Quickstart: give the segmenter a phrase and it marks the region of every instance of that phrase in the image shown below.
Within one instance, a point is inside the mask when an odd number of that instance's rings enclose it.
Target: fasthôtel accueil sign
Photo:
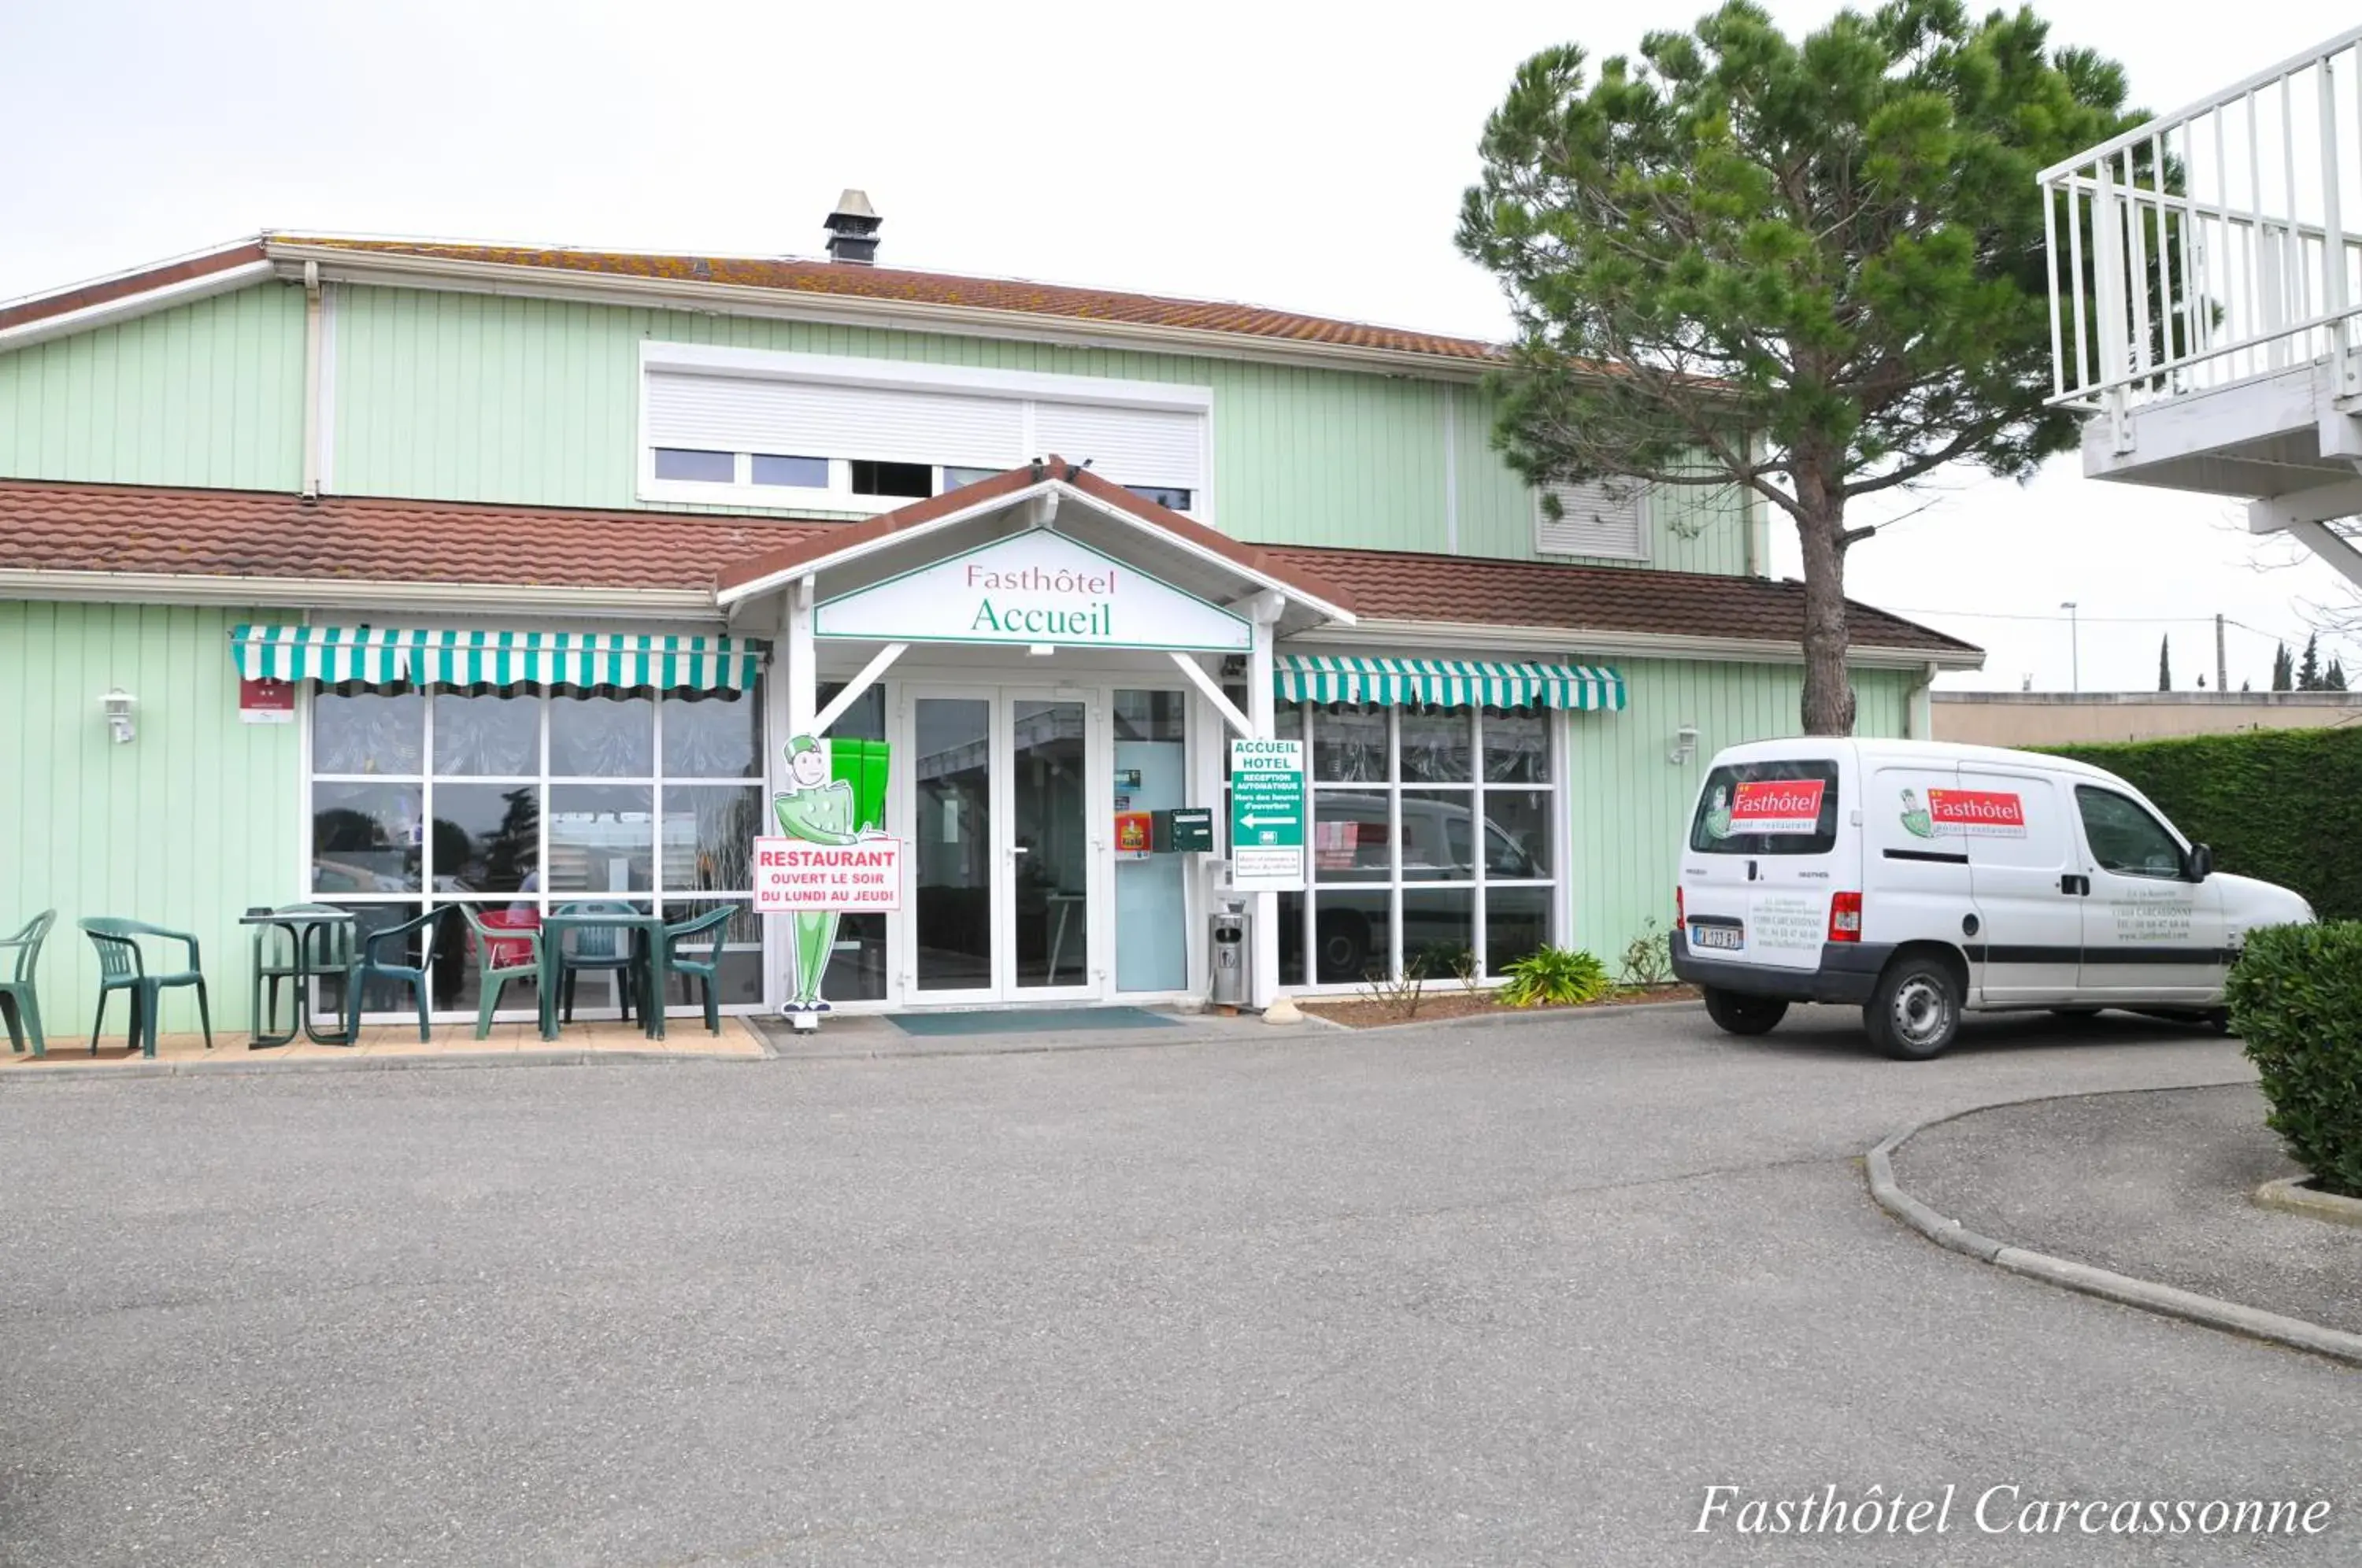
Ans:
[[[1241,653],[1251,646],[1252,628],[1244,619],[1054,531],[1035,528],[822,602],[813,610],[815,637],[898,642],[979,643]]]

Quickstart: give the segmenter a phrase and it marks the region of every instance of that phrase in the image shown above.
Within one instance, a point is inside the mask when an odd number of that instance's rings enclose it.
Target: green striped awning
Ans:
[[[232,633],[233,655],[242,676],[337,684],[445,686],[468,689],[557,687],[682,691],[745,691],[754,688],[768,645],[759,639],[660,635],[316,627],[238,626]]]
[[[1441,707],[1528,707],[1590,711],[1621,711],[1626,705],[1625,683],[1616,670],[1604,667],[1417,658],[1392,658],[1283,653],[1275,657],[1275,679],[1278,695],[1286,700],[1317,703],[1362,702],[1381,706],[1420,705]]]

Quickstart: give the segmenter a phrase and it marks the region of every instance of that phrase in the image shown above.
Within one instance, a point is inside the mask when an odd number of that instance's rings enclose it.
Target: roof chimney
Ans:
[[[831,260],[842,263],[865,266],[873,264],[877,244],[876,234],[882,222],[863,190],[847,189],[843,192],[834,210],[823,223],[829,236],[825,246]]]

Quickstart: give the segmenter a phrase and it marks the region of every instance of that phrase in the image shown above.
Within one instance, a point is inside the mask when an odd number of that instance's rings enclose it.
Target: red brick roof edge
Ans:
[[[0,535],[11,542],[5,571],[136,574],[254,580],[257,602],[269,603],[271,580],[414,588],[422,585],[715,592],[723,580],[742,582],[981,499],[974,486],[863,523],[730,514],[541,507],[329,495],[308,506],[292,493],[0,480]],[[1369,549],[1242,544],[1079,469],[1069,482],[1088,494],[1363,618],[1560,632],[1573,648],[1594,635],[1695,636],[1794,644],[1804,626],[1803,585],[1748,578]],[[1864,604],[1849,605],[1855,646],[1946,657],[1978,655],[1975,646]],[[1031,481],[1030,467],[981,482],[1013,492]]]

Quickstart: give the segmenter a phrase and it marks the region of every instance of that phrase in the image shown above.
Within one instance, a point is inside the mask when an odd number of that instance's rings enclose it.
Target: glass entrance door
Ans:
[[[1104,848],[1091,781],[1098,751],[1092,704],[1083,698],[1010,690],[911,692],[904,754],[912,757],[911,898],[905,915],[913,1003],[1087,999],[1100,994],[1100,976],[1095,965],[1094,889]]]
[[[1010,879],[1005,893],[1012,933],[1008,979],[1014,991],[1030,996],[1093,994],[1091,883],[1095,857],[1091,822],[1089,707],[1083,701],[1008,694],[1010,738]]]
[[[912,738],[908,753],[913,759],[914,961],[912,971],[920,999],[989,999],[998,988],[994,873],[1003,857],[996,853],[994,698],[916,696],[911,706]]]

